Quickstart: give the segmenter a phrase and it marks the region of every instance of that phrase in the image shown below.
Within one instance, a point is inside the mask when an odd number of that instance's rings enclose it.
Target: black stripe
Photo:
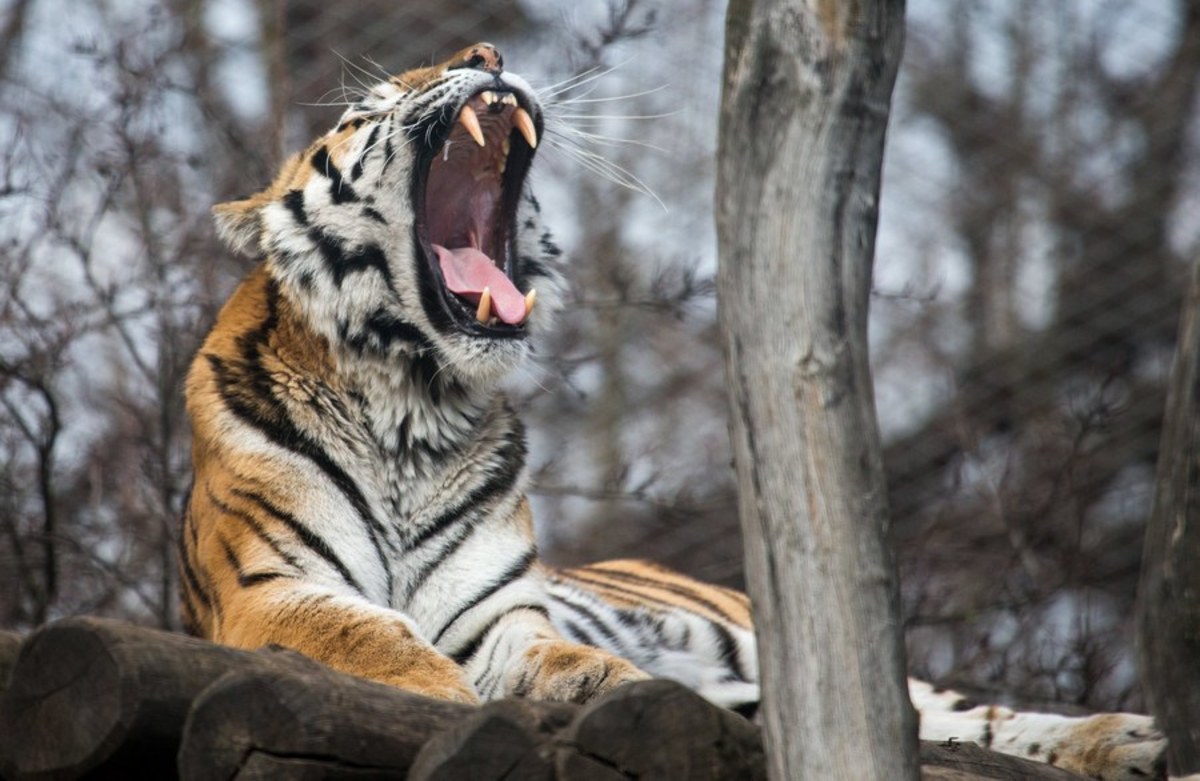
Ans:
[[[379,211],[372,207],[364,207],[362,212],[363,216],[371,219],[385,226],[389,224],[387,220]]]
[[[531,547],[517,561],[512,564],[494,581],[483,588],[459,608],[443,626],[433,640],[433,645],[437,645],[451,627],[465,614],[516,580],[526,575],[536,559],[536,553]]]
[[[573,611],[597,629],[609,643],[609,648],[618,649],[623,647],[615,633],[598,615],[589,609],[577,603],[559,599],[559,603],[564,607]],[[598,643],[591,643],[600,647]]]
[[[591,646],[597,645],[593,637],[580,626],[573,621],[568,620],[564,620],[562,624],[562,630],[576,641]]]
[[[553,257],[557,257],[561,255],[562,251],[554,242],[549,232],[544,232],[539,239],[540,246],[544,254]]]
[[[442,372],[442,368],[436,353],[433,349],[417,350],[409,356],[409,365],[413,383],[427,392],[430,400],[435,406],[439,404],[444,393],[451,393],[461,389],[461,385],[450,374]]]
[[[413,342],[419,350],[430,349],[432,345],[422,332],[415,325],[394,316],[380,308],[373,311],[367,318],[364,324],[366,328],[376,335],[381,345],[385,347],[397,341]]]
[[[314,169],[330,179],[330,198],[335,205],[359,200],[352,186],[345,181],[339,168],[334,164],[329,155],[326,147],[322,146],[312,155],[311,162]]]
[[[277,555],[294,568],[303,570],[303,566],[298,559],[283,549],[282,545],[266,530],[258,520],[249,514],[231,506],[220,500],[207,484],[205,488],[208,500],[217,510],[226,515],[239,520],[246,524],[256,536],[260,539]]]
[[[476,530],[477,524],[469,524],[459,528],[455,535],[436,555],[431,558],[416,571],[410,581],[407,594],[409,599],[418,592],[435,569],[440,566],[454,554]]]
[[[735,680],[743,682],[747,680],[742,670],[740,656],[736,641],[730,632],[723,626],[714,622],[709,623],[715,633],[720,651],[720,661],[727,662],[733,672]]]
[[[283,577],[291,577],[283,573],[271,571],[248,573],[244,571],[240,560],[226,538],[222,535],[217,535],[227,562],[236,573],[239,586],[244,588],[251,587]]]
[[[200,602],[204,608],[211,610],[215,607],[210,595],[198,576],[189,552],[196,551],[198,544],[198,538],[195,523],[192,517],[190,505],[194,497],[189,493],[189,500],[181,526],[177,544],[179,565],[187,585],[192,593]],[[190,539],[192,545],[188,546],[185,537]]]
[[[488,656],[481,669],[481,676],[472,681],[481,698],[491,699],[494,689],[502,684],[505,671],[503,666],[499,669],[492,672],[491,676],[487,675],[492,669],[494,661],[500,646],[500,642],[494,642],[491,647]],[[490,677],[485,690],[484,683],[484,676]]]
[[[241,498],[254,503],[292,530],[300,541],[336,569],[348,585],[361,594],[365,594],[364,590],[347,567],[323,538],[316,534],[293,515],[277,507],[263,496],[243,489],[233,488],[232,493]]]
[[[622,585],[599,579],[587,577],[581,573],[581,568],[564,571],[564,578],[584,584],[595,585],[597,589],[590,588],[586,585],[575,585],[581,590],[594,595],[603,602],[605,598],[598,592],[598,588],[605,588],[628,596],[632,599],[650,605],[656,605],[672,609],[687,610],[682,606]]]
[[[188,588],[195,597],[206,609],[212,609],[212,602],[210,597],[202,585],[194,569],[189,557],[185,551],[181,550],[179,558],[180,562],[180,567],[182,571]]]
[[[384,154],[385,154],[384,161],[380,174],[381,176],[386,173],[387,169],[391,164],[395,157],[395,150],[392,138],[393,133],[389,133],[385,141]]]
[[[503,618],[518,610],[527,610],[539,613],[548,619],[548,612],[545,607],[541,605],[522,604],[516,605],[493,618],[480,632],[474,639],[457,652],[449,655],[451,659],[461,666],[466,664],[477,652],[487,637],[496,627]]]
[[[304,196],[302,191],[293,189],[288,191],[283,197],[282,201],[286,208],[290,211],[298,225],[302,227],[307,227],[309,222],[305,207],[305,203]]]
[[[240,561],[225,537],[222,535],[218,534],[218,540],[221,546],[227,562],[233,570],[240,575],[242,569]]]
[[[432,343],[412,324],[391,315],[380,307],[368,315],[361,328],[352,332],[350,322],[342,317],[337,320],[337,332],[339,341],[347,348],[360,355],[369,352],[382,353],[398,342],[414,345],[414,351],[421,353],[432,349]],[[421,381],[421,374],[416,369],[412,373],[413,383],[419,386],[428,385]],[[436,390],[440,388],[440,384],[430,388]],[[438,393],[433,393],[434,401]]]
[[[377,243],[366,243],[351,250],[347,249],[344,240],[314,225],[307,232],[307,236],[315,245],[327,269],[334,279],[336,285],[340,288],[346,277],[353,273],[364,272],[372,268],[381,275],[389,289],[393,289],[393,279],[386,255]]]
[[[367,155],[373,150],[380,131],[380,125],[376,124],[371,131],[360,155],[352,167],[350,174],[350,180],[355,181],[363,174],[364,161]]]
[[[523,255],[519,257],[520,263],[520,273],[523,278],[528,279],[534,277],[550,277],[551,275],[546,266],[539,260],[527,255]]]
[[[730,614],[711,601],[699,594],[697,590],[689,587],[623,571],[594,566],[584,566],[575,570],[595,573],[615,578],[628,583],[663,590],[685,598],[705,608],[731,624],[739,624]],[[629,593],[642,593],[630,588]],[[686,607],[679,605],[673,605],[685,609]],[[667,602],[660,602],[664,604],[674,604]]]
[[[238,574],[238,582],[241,587],[245,588],[249,588],[281,578],[292,578],[293,576],[278,572],[272,571]]]
[[[471,491],[465,499],[427,524],[416,536],[411,539],[407,547],[410,550],[417,548],[458,520],[467,512],[510,490],[515,484],[525,464],[526,451],[522,428],[517,424],[509,433],[504,443],[496,452],[496,457],[500,462],[499,468],[489,476],[485,482]]]

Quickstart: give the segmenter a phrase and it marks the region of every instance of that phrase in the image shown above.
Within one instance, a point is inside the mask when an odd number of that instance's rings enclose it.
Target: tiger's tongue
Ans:
[[[526,316],[525,299],[508,278],[488,256],[476,249],[468,247],[449,249],[433,243],[447,288],[452,292],[475,303],[479,301],[485,287],[489,288],[493,314],[505,323],[515,325],[524,321]]]

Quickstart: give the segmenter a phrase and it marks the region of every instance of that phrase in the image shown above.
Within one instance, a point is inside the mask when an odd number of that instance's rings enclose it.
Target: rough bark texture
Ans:
[[[193,698],[223,674],[234,669],[269,670],[296,664],[295,656],[240,651],[193,638],[103,619],[80,617],[55,622],[30,635],[22,644],[11,675],[11,685],[0,696],[0,778],[75,778],[87,773],[111,777],[168,777],[173,775],[179,735]]]
[[[1139,625],[1142,680],[1153,715],[1168,738],[1167,754],[1169,771],[1174,777],[1200,773],[1200,570],[1195,563],[1200,560],[1200,263],[1196,264],[1184,304],[1175,361],[1169,391],[1157,472],[1154,504],[1146,535],[1139,600]]]
[[[717,188],[717,223],[720,247],[719,304],[732,413],[731,424],[749,590],[755,606],[763,681],[765,730],[771,777],[780,781],[799,778],[916,779],[917,718],[907,698],[896,572],[888,542],[886,496],[867,354],[866,327],[883,146],[890,96],[903,43],[903,3],[899,0],[808,0],[734,0],[728,10]]]
[[[12,632],[0,631],[0,694],[8,687],[10,672],[15,662],[21,640],[19,635]]]
[[[180,778],[189,781],[259,777],[268,768],[275,777],[307,777],[390,778],[403,777],[423,744],[432,736],[464,720],[476,710],[468,706],[435,700],[350,676],[311,663],[302,668],[268,672],[248,670],[228,674],[198,696],[185,726],[178,762]]]

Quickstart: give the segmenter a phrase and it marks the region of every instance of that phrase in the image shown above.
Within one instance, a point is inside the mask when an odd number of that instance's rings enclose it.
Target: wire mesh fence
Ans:
[[[210,204],[262,188],[285,156],[334,123],[346,98],[380,75],[435,60],[481,38],[499,44],[510,66],[562,105],[558,148],[547,142],[532,178],[570,260],[574,293],[536,368],[509,382],[531,428],[535,507],[544,553],[560,563],[628,555],[657,558],[704,578],[738,585],[741,568],[712,280],[716,261],[711,209],[724,4],[702,0],[673,3],[416,2],[325,3],[314,0],[8,0],[0,17],[0,247],[0,623],[23,628],[55,616],[89,610],[174,626],[174,535],[189,483],[187,431],[180,395],[187,364],[225,295],[248,266],[218,246],[207,218]],[[1183,280],[1197,247],[1196,85],[1200,67],[1200,5],[1192,1],[1035,3],[1023,0],[944,4],[911,0],[907,54],[894,100],[885,174],[872,320],[873,362],[913,667],[924,675],[963,686],[1100,707],[1138,705],[1130,620]]]

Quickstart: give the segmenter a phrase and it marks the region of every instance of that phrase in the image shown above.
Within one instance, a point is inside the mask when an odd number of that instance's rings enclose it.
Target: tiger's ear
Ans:
[[[219,204],[212,208],[218,233],[224,242],[236,252],[252,257],[262,255],[263,209],[271,203],[277,200],[290,190],[303,190],[313,169],[308,163],[309,152],[293,154],[284,164],[277,178],[268,188],[245,199]],[[318,141],[314,148],[323,143]]]
[[[218,204],[212,209],[218,233],[221,238],[231,249],[240,254],[251,256],[258,255],[262,228],[261,212],[264,202],[260,196],[247,199]]]

